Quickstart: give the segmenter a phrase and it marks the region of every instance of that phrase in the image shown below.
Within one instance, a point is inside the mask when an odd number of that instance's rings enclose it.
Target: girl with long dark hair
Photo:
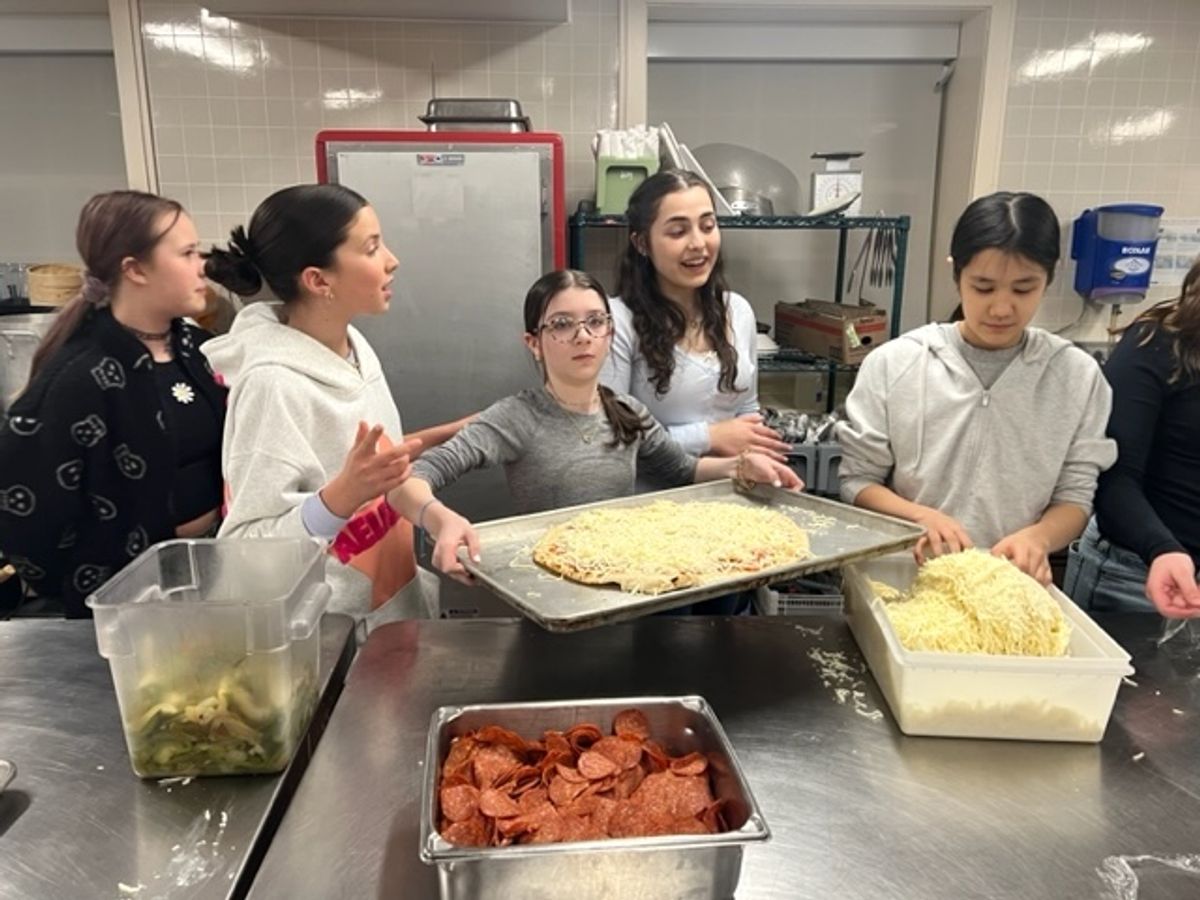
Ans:
[[[617,297],[611,301],[615,327],[612,349],[601,380],[614,390],[638,398],[688,453],[730,456],[752,449],[782,461],[788,447],[775,431],[763,425],[757,401],[757,321],[748,301],[725,286],[720,255],[721,237],[709,188],[696,174],[681,170],[666,170],[649,177],[632,193],[626,214],[630,238],[621,258]]]
[[[1096,499],[1096,515],[1080,540],[1072,548],[1065,588],[1081,606],[1094,611],[1157,611],[1170,618],[1200,617],[1200,592],[1195,575],[1200,564],[1200,362],[1200,263],[1198,259],[1184,278],[1179,296],[1140,314],[1126,330],[1103,369],[1113,391],[1113,409],[1107,432],[1120,449],[1116,464],[1101,476]]]

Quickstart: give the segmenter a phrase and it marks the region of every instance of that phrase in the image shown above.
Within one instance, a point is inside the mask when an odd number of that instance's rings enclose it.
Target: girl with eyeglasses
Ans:
[[[529,289],[524,306],[525,332],[523,340],[543,374],[542,387],[523,391],[493,404],[442,446],[425,451],[413,465],[412,476],[388,494],[389,503],[424,529],[437,541],[432,559],[437,568],[469,584],[470,579],[456,556],[460,545],[478,559],[479,543],[470,522],[437,500],[433,493],[474,469],[503,464],[516,509],[523,514],[631,495],[638,472],[650,471],[671,486],[732,477],[796,489],[803,485],[791,469],[760,452],[747,451],[731,458],[695,457],[677,443],[638,400],[600,385],[600,373],[612,343],[613,322],[606,293],[596,279],[583,272],[562,269],[543,276]]]

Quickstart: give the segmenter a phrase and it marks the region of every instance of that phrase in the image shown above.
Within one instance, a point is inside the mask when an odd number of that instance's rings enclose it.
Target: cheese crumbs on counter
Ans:
[[[973,549],[936,558],[922,566],[910,590],[904,594],[891,587],[873,582],[872,587],[884,602],[885,611],[902,645],[910,651],[1061,657],[1067,653],[1072,627],[1047,589],[1004,559]]]

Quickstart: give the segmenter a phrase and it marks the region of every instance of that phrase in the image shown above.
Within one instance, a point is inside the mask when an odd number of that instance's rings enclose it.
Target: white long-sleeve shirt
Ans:
[[[619,297],[610,300],[614,326],[612,344],[600,380],[617,392],[629,394],[641,401],[683,449],[696,456],[710,451],[709,424],[758,411],[756,325],[755,315],[748,301],[737,293],[727,292],[726,301],[732,343],[737,355],[736,392],[719,391],[720,363],[715,352],[694,354],[675,347],[675,367],[667,392],[659,396],[651,380],[653,373],[641,351],[639,338],[635,332],[632,313]]]

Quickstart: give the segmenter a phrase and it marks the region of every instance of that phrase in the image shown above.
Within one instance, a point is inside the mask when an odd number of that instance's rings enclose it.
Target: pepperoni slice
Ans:
[[[569,782],[580,784],[586,784],[589,780],[588,776],[584,774],[576,767],[560,763],[555,766],[556,770],[559,776]]]
[[[717,800],[708,806],[700,815],[700,819],[706,827],[709,833],[718,833],[725,830],[725,826],[723,812],[725,804],[725,800]]]
[[[591,748],[591,752],[602,754],[614,762],[622,769],[629,769],[637,766],[642,757],[642,745],[640,739],[608,736],[596,742]]]
[[[672,794],[673,811],[676,816],[699,816],[714,802],[708,783],[708,779],[703,776],[677,778]]]
[[[548,792],[550,801],[557,807],[565,807],[583,792],[587,786],[587,782],[579,783],[571,782],[563,778],[557,777],[549,783]]]
[[[484,745],[476,753],[473,760],[475,783],[481,788],[491,787],[500,783],[519,767],[520,763],[509,748],[495,745]]]
[[[635,767],[621,773],[613,788],[614,794],[617,799],[624,799],[630,797],[637,789],[643,780],[645,776],[640,767]]]
[[[642,740],[648,739],[650,733],[648,720],[643,712],[635,708],[630,708],[617,713],[613,721],[613,733],[618,736],[630,736]]]
[[[587,840],[590,830],[590,822],[587,818],[571,814],[563,814],[560,819],[561,823],[561,841],[568,842]]]
[[[476,740],[482,743],[495,744],[507,747],[518,754],[524,754],[528,748],[526,741],[518,734],[510,730],[497,725],[488,725],[478,730],[475,735]]]
[[[537,787],[520,795],[517,802],[523,815],[544,805],[549,803],[549,792],[543,787]]]
[[[610,820],[613,812],[617,805],[617,802],[605,797],[597,797],[595,809],[591,812],[591,818],[594,826],[601,836],[606,836],[608,833]]]
[[[547,754],[554,753],[561,753],[565,755],[570,755],[573,751],[571,745],[562,732],[556,731],[546,731],[543,738]]]
[[[461,822],[473,817],[479,809],[479,792],[473,785],[461,784],[442,788],[440,792],[440,802],[442,814],[451,822]]]
[[[649,772],[656,772],[662,771],[668,768],[670,763],[670,758],[659,744],[652,740],[646,740],[643,745],[643,764],[649,764]]]
[[[602,738],[602,733],[598,727],[590,723],[582,723],[569,729],[564,735],[576,753],[582,753]]]
[[[513,771],[511,775],[501,785],[512,795],[517,796],[541,785],[541,770],[531,766],[523,766]]]
[[[499,819],[496,824],[497,833],[504,839],[510,839],[518,838],[522,835],[528,833],[531,829],[530,819],[523,815],[514,817]]]
[[[578,771],[589,780],[599,780],[615,774],[620,770],[619,764],[608,757],[593,750],[587,750],[580,755],[578,763]]]
[[[489,842],[486,823],[482,815],[478,813],[466,821],[452,823],[441,831],[442,837],[448,842],[457,846],[487,846]]]
[[[469,764],[472,755],[478,747],[478,742],[470,735],[462,735],[452,739],[451,744],[443,768],[448,769],[455,769],[465,764]]]
[[[499,818],[516,817],[521,811],[516,801],[506,793],[496,789],[490,788],[482,791],[479,796],[479,809],[484,815]]]
[[[557,811],[552,806],[546,805],[535,815],[529,817],[532,832],[528,842],[534,844],[558,842],[562,840],[563,830],[562,820]]]
[[[708,761],[706,757],[698,752],[694,752],[682,757],[672,759],[669,767],[673,773],[683,776],[696,776],[704,774],[708,767]]]

